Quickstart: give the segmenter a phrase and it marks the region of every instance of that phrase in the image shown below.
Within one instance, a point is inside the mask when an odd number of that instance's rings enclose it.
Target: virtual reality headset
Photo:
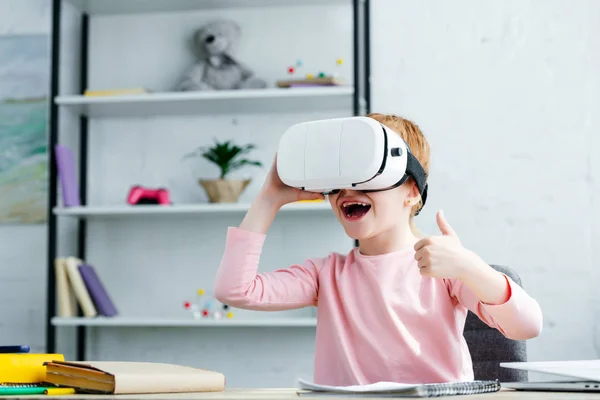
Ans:
[[[369,117],[349,117],[305,122],[293,125],[285,131],[280,140],[277,158],[277,171],[280,178],[286,185],[307,191],[322,193],[326,195],[337,193],[343,189],[371,192],[390,190],[401,185],[410,177],[414,179],[421,195],[422,205],[426,202],[428,185],[425,171],[401,136],[388,127]]]

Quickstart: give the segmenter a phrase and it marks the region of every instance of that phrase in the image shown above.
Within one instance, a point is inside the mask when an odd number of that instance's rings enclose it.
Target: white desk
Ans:
[[[223,392],[203,393],[188,393],[145,395],[91,395],[83,394],[63,396],[32,395],[14,396],[2,396],[3,399],[41,400],[62,399],[95,400],[111,399],[148,400],[200,400],[204,399],[225,400],[263,400],[271,400],[334,399],[339,400],[345,398],[339,396],[299,397],[294,389],[228,389]],[[514,400],[518,399],[529,400],[600,400],[600,393],[577,393],[555,392],[527,392],[504,389],[499,392],[465,396],[455,396],[439,397],[443,399],[500,400]],[[359,397],[364,400],[368,397]],[[378,400],[383,399],[379,396]]]

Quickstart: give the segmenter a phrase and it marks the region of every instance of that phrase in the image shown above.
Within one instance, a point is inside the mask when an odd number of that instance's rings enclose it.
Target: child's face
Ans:
[[[329,196],[329,200],[334,212],[344,228],[347,235],[354,239],[361,240],[372,238],[392,229],[397,229],[401,223],[408,225],[411,208],[415,203],[415,195],[414,184],[404,184],[399,187],[385,191],[365,193],[353,190],[343,190],[336,194]],[[412,198],[412,204],[407,203]]]

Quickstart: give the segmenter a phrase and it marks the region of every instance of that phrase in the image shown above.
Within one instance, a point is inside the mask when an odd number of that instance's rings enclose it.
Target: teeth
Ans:
[[[342,208],[348,210],[349,206],[355,205],[359,205],[367,207],[367,206],[371,206],[369,204],[361,202],[345,202],[342,204]],[[349,212],[345,212],[347,217],[351,217],[351,215]]]
[[[360,202],[347,202],[343,204],[343,207],[347,207],[353,205],[369,206],[368,205],[368,204]]]

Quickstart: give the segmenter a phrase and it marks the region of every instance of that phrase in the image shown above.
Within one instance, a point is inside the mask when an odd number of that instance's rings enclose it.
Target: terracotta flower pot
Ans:
[[[230,179],[216,179],[212,180],[200,180],[199,182],[206,192],[211,203],[233,203],[237,202],[239,197],[251,181],[251,179],[240,180]]]

